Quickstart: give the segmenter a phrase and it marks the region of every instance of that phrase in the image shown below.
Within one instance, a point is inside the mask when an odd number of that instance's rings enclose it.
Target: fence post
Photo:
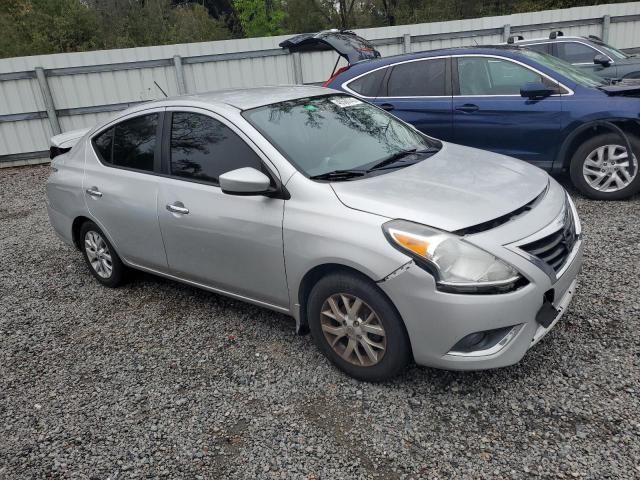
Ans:
[[[610,15],[604,15],[602,20],[602,33],[601,37],[603,42],[607,43],[609,39],[609,35],[611,19]]]
[[[295,83],[300,85],[303,84],[303,74],[301,60],[301,56],[299,52],[292,53],[294,75],[294,79]]]
[[[62,133],[58,119],[50,88],[43,67],[36,67],[35,70],[36,76],[43,98],[47,115],[53,134],[58,135]]]
[[[404,34],[403,37],[403,53],[411,53],[411,35],[409,34]]]
[[[181,56],[175,55],[173,59],[177,80],[178,91],[180,95],[184,95],[188,93],[186,87],[184,75],[184,71]]]
[[[508,39],[511,35],[511,25],[509,24],[505,24],[503,28],[503,41],[507,43]]]

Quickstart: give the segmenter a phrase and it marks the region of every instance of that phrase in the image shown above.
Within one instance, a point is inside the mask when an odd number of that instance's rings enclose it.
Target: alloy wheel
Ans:
[[[108,246],[105,240],[101,234],[90,229],[85,235],[85,249],[90,265],[99,276],[106,279],[111,277],[113,270],[112,257]]]
[[[583,175],[585,180],[590,187],[598,191],[605,192],[616,192],[621,190],[628,186],[634,179],[638,172],[638,162],[634,154],[630,161],[626,146],[618,145],[605,145],[597,148],[588,155],[583,165]]]
[[[356,366],[368,367],[378,364],[382,359],[386,351],[387,343],[387,337],[383,324],[374,310],[361,299],[349,294],[339,293],[331,296],[325,300],[321,309],[321,328],[326,340],[333,350],[344,360]]]

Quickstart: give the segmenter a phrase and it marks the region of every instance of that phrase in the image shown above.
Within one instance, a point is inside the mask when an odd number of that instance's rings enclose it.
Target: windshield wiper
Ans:
[[[308,178],[315,180],[337,180],[346,179],[363,176],[368,172],[366,170],[348,169],[343,170],[336,170],[316,175],[311,176]]]
[[[406,150],[402,150],[382,160],[368,168],[367,172],[383,169],[386,167],[398,162],[410,155],[419,154],[430,154],[437,153],[440,149],[433,147],[429,147],[427,148],[418,150],[417,148],[410,149]]]

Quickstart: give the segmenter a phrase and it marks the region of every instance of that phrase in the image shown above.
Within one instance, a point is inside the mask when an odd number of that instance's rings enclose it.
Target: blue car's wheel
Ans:
[[[584,142],[576,151],[571,161],[570,170],[571,178],[575,186],[587,197],[600,200],[618,200],[627,198],[640,191],[640,179],[639,164],[637,156],[640,156],[640,140],[629,133],[628,137],[635,154],[629,155],[627,148],[619,135],[612,133],[598,135]]]

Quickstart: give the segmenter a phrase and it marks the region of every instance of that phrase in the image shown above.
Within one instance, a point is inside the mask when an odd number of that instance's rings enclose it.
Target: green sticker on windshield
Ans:
[[[318,108],[316,106],[312,105],[305,105],[303,108],[308,111],[310,112],[314,112],[318,110]]]

